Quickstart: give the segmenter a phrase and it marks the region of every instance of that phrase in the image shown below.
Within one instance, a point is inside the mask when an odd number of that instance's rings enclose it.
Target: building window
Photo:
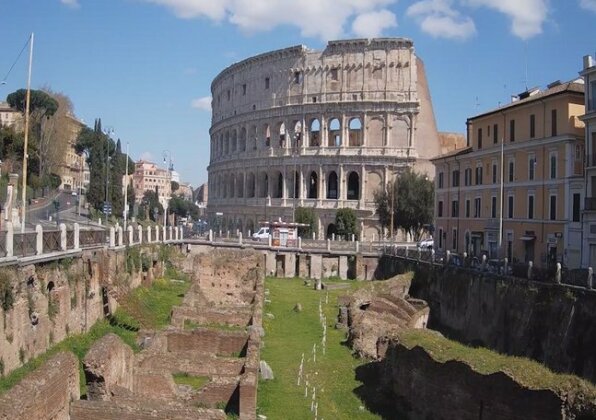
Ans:
[[[465,186],[470,186],[472,182],[472,173],[471,168],[466,168],[464,171],[464,182]]]
[[[557,199],[556,195],[550,195],[550,220],[556,220],[556,215]]]
[[[534,195],[529,195],[528,198],[528,219],[534,219],[534,202],[535,198]]]
[[[460,171],[458,170],[454,170],[452,173],[452,186],[454,187],[458,187],[460,183]]]
[[[439,239],[438,248],[441,249],[442,249],[443,245],[442,243],[443,237],[443,230],[441,227],[439,230]]]
[[[588,109],[591,111],[596,109],[596,81],[591,81],[590,84],[590,91],[588,95]]]
[[[459,217],[459,204],[458,200],[453,200],[452,203],[452,212],[451,216],[454,217]]]
[[[438,201],[438,209],[437,214],[438,212],[438,217],[442,217],[443,215],[443,201]]]
[[[496,218],[497,208],[497,198],[496,196],[492,196],[491,199],[491,218]]]
[[[295,73],[294,71],[294,84],[299,84],[301,83],[302,75],[300,71],[296,71]]]
[[[535,136],[535,116],[536,115],[532,114],[530,116],[530,138],[534,138]]]
[[[479,128],[478,131],[477,137],[478,137],[477,141],[478,147],[478,149],[481,149],[482,147],[482,128]]]
[[[551,130],[552,136],[556,136],[557,134],[557,111],[556,109],[552,109],[551,112]]]
[[[247,89],[247,85],[245,84],[243,84],[242,87],[243,92],[243,96],[247,95],[246,94]]]
[[[578,193],[574,193],[573,195],[572,216],[572,221],[575,222],[579,222],[580,220],[580,194]]]
[[[515,167],[515,163],[514,160],[510,160],[509,162],[508,169],[508,176],[509,182],[513,182],[514,180]]]
[[[533,180],[535,179],[535,175],[536,159],[535,155],[530,155],[528,161],[528,171],[529,169],[528,178],[529,180]]]
[[[514,197],[512,196],[508,196],[508,218],[512,219],[514,216]]]
[[[475,178],[475,184],[478,185],[482,185],[482,166],[478,166],[476,167]]]
[[[475,198],[474,203],[475,204],[474,215],[475,218],[479,218],[481,215],[481,198],[477,197],[479,198]]]
[[[265,88],[267,91],[270,87],[270,79],[271,78],[267,77],[265,79]]]
[[[338,69],[336,68],[332,68],[330,71],[330,76],[332,81],[338,81]]]
[[[498,126],[499,125],[495,124],[493,126],[493,143],[496,144],[498,143]]]
[[[465,202],[465,217],[468,218],[470,217],[470,201],[468,198]]]
[[[551,152],[550,155],[550,179],[556,179],[557,177],[557,156],[556,152]]]
[[[227,90],[227,100],[229,101],[231,98],[231,91],[229,90]]]
[[[444,176],[443,172],[440,172],[438,175],[438,189],[443,188],[444,182]]]
[[[510,142],[514,142],[515,140],[515,120],[513,119],[511,120],[510,121]]]
[[[453,229],[452,242],[452,248],[453,250],[457,250],[457,239],[458,241],[457,234],[457,229],[455,228]]]
[[[497,164],[495,163],[493,163],[492,168],[492,183],[495,184],[496,184],[497,180]]]

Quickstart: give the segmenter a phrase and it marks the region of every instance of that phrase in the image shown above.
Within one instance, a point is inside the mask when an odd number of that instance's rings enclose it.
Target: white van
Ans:
[[[266,239],[268,238],[270,234],[270,230],[269,227],[261,227],[258,232],[253,233],[252,238],[255,239]]]

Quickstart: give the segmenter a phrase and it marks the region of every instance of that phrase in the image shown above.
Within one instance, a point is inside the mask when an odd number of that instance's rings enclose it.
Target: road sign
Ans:
[[[112,213],[112,206],[111,202],[104,202],[103,205],[103,213],[109,215],[113,214]]]

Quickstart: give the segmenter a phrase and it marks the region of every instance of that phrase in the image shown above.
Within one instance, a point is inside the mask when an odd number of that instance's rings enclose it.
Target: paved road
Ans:
[[[69,227],[76,222],[82,225],[92,227],[98,227],[99,225],[90,221],[86,215],[86,211],[82,209],[82,214],[78,217],[77,196],[72,196],[71,192],[61,192],[53,199],[49,199],[44,203],[40,205],[33,204],[27,211],[27,229],[34,229],[36,224],[40,224],[44,229],[57,228],[59,223],[64,223]],[[59,207],[57,212],[54,204],[54,200],[59,201]]]

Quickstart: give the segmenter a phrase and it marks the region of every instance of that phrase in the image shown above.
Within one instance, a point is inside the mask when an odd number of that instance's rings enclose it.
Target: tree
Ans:
[[[164,213],[163,207],[159,201],[159,198],[157,192],[152,190],[146,190],[139,206],[139,219],[144,220],[149,219],[155,222],[157,222]],[[157,209],[157,216],[155,213],[155,209]]]
[[[295,210],[295,216],[294,218],[297,223],[307,224],[309,226],[303,227],[299,227],[298,232],[299,236],[304,237],[310,236],[315,229],[316,225],[316,217],[313,209],[311,208],[297,207]]]
[[[349,208],[345,208],[337,210],[335,220],[336,234],[347,238],[353,234],[357,236],[358,235],[357,218],[356,214],[353,209]]]
[[[392,191],[377,191],[375,194],[375,200],[377,213],[382,226],[386,227],[390,225],[392,216],[395,228],[400,227],[413,236],[414,240],[419,240],[423,230],[428,228],[432,223],[433,219],[434,197],[434,185],[425,174],[421,174],[408,169],[399,177],[392,187]],[[393,201],[393,215],[391,211],[391,201]]]
[[[175,181],[171,181],[171,191],[172,193],[178,190],[179,188],[179,183]]]

